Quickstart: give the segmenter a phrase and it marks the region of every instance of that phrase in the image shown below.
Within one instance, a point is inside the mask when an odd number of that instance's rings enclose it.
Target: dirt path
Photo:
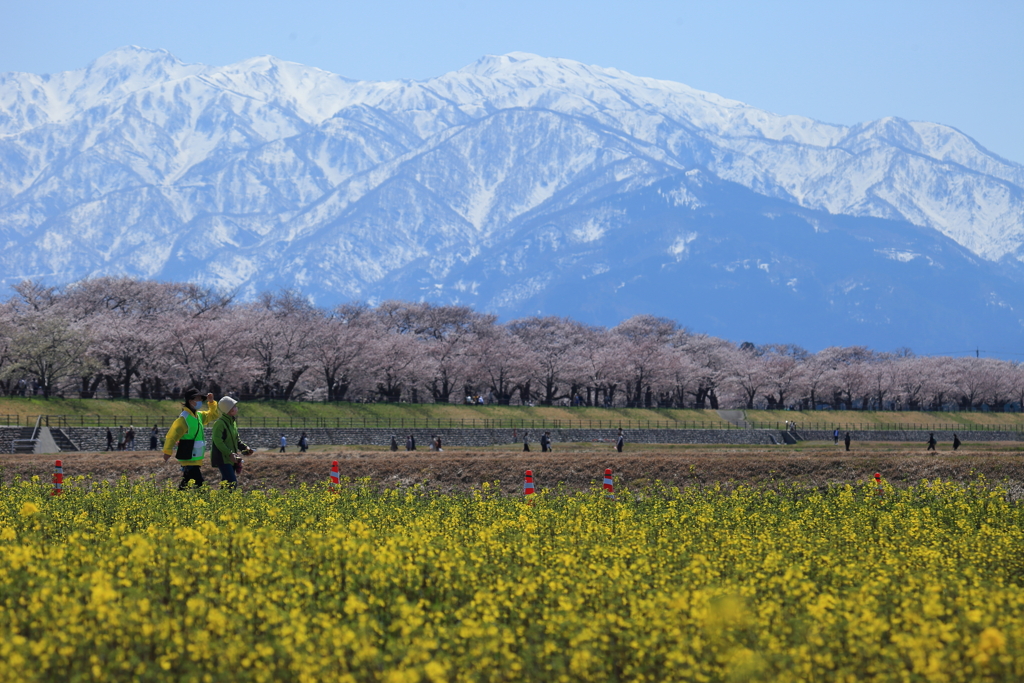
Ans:
[[[1006,481],[1012,491],[1024,493],[1024,455],[1018,451],[978,450],[923,455],[920,451],[894,451],[888,446],[846,454],[830,448],[789,451],[774,448],[658,450],[618,454],[606,448],[548,454],[487,450],[464,450],[439,453],[418,450],[415,454],[345,448],[306,454],[258,453],[248,458],[241,482],[248,489],[279,489],[327,481],[331,460],[339,460],[342,476],[354,479],[367,477],[386,485],[409,485],[420,483],[440,491],[467,490],[499,479],[505,492],[519,492],[524,470],[532,469],[539,488],[553,488],[562,481],[569,490],[585,489],[602,476],[605,467],[612,467],[617,480],[633,487],[659,480],[673,485],[755,483],[774,481],[820,486],[832,483],[865,481],[877,471],[897,486],[937,478],[965,481],[980,474],[992,481]],[[153,479],[158,482],[179,480],[181,471],[173,460],[166,464],[158,453],[141,452],[135,453],[62,453],[65,477],[90,476],[93,481],[115,481],[124,475],[132,479]],[[51,481],[55,455],[0,455],[0,478],[5,483],[38,475],[42,481]],[[219,474],[207,463],[202,470],[207,480],[219,481]]]

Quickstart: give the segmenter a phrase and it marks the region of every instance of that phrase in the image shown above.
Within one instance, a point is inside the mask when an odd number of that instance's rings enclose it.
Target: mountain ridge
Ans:
[[[251,297],[267,284],[300,288],[318,302],[400,295],[393,282],[406,282],[406,296],[466,300],[472,291],[488,293],[472,303],[506,316],[524,313],[552,282],[585,275],[576,267],[617,232],[645,224],[633,201],[653,203],[652,187],[691,203],[710,202],[686,182],[691,171],[809,211],[823,225],[832,216],[886,220],[896,236],[916,225],[952,240],[967,251],[957,259],[975,262],[973,278],[1009,292],[1024,266],[1024,167],[995,155],[953,127],[889,117],[848,127],[774,113],[680,84],[566,60],[521,53],[485,56],[461,69],[421,81],[364,82],[264,55],[223,67],[183,63],[168,52],[128,46],[103,55],[84,69],[52,75],[0,74],[0,232],[6,283],[32,276],[55,282],[103,274],[185,279],[229,287]],[[670,268],[681,253],[706,253],[723,213],[706,206],[704,213],[666,213],[661,268]],[[525,253],[507,242],[522,226],[549,223],[545,236],[558,244],[560,271],[527,276],[513,265]],[[746,220],[759,224],[756,198],[737,189],[723,194],[748,207]],[[1006,324],[1018,335],[1022,316],[1016,295],[994,297],[1012,303]],[[627,282],[637,276],[607,257],[604,266]],[[499,247],[512,259],[499,269],[485,265]],[[491,274],[485,283],[464,271],[474,265]],[[584,209],[595,197],[605,197],[601,210]],[[932,258],[922,252],[905,263]],[[626,240],[622,250],[643,250]]]

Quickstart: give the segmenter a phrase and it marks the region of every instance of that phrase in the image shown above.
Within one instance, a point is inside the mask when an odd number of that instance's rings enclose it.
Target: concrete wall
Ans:
[[[305,431],[311,445],[366,445],[389,446],[392,434],[396,437],[400,449],[404,450],[405,439],[410,433],[414,435],[419,449],[428,449],[431,438],[436,435],[442,438],[442,446],[461,447],[475,447],[502,444],[522,443],[523,431],[518,429],[513,440],[513,429],[407,429],[403,431],[367,428],[323,429],[247,429],[239,428],[240,439],[250,447],[278,449],[281,433],[286,434],[289,452],[297,451],[300,435]],[[769,433],[778,436],[778,432],[767,430],[635,430],[625,432],[626,443],[731,444],[771,444]],[[617,436],[617,430],[564,429],[551,431],[552,442],[607,442],[611,447]],[[79,428],[64,428],[65,433],[83,450],[95,451],[106,449],[106,428]],[[136,450],[149,450],[149,432],[145,431],[136,436]],[[539,449],[538,441],[543,431],[529,430],[530,448]],[[164,436],[162,432],[158,448],[162,449]],[[210,431],[206,429],[206,441],[211,441]]]
[[[443,447],[474,447],[503,444],[522,443],[523,430],[516,430],[514,440],[512,429],[416,429],[403,431],[365,428],[341,429],[243,429],[239,431],[242,441],[255,448],[278,448],[281,432],[288,437],[288,452],[297,452],[299,436],[305,431],[312,445],[367,445],[388,446],[393,433],[397,437],[400,450],[404,450],[405,437],[410,433],[415,435],[418,449],[429,449],[429,441],[433,435],[441,435]],[[768,445],[783,442],[778,430],[730,429],[703,430],[699,429],[669,430],[629,430],[625,432],[626,443],[670,444]],[[617,433],[616,429],[564,429],[550,431],[553,444],[574,442],[604,442],[613,446]],[[853,441],[884,441],[918,443],[924,448],[928,431],[851,431]],[[78,427],[63,430],[83,451],[103,451],[106,446],[106,428]],[[957,433],[962,441],[1024,441],[1024,435],[1017,432],[963,431]],[[0,427],[0,452],[11,453],[20,428],[14,427]],[[831,431],[805,431],[796,432],[801,440],[832,441]],[[136,450],[144,451],[149,449],[149,432],[140,430],[136,439]],[[538,440],[543,430],[528,430],[532,450],[539,450]],[[935,437],[941,443],[952,442],[952,431],[935,431]],[[163,431],[157,448],[162,449]],[[210,433],[207,429],[206,440],[210,442]]]
[[[934,433],[936,440],[940,443],[952,443],[954,432],[947,430],[923,431],[919,430],[882,430],[876,431],[866,430],[864,431],[850,431],[852,441],[918,442],[924,447],[928,440],[929,433]],[[964,430],[955,432],[961,441],[982,442],[1007,441],[1024,441],[1024,436],[1021,432],[981,431]],[[802,440],[821,441],[832,441],[833,437],[831,430],[796,430],[797,437]],[[840,443],[843,442],[846,432],[840,430]]]

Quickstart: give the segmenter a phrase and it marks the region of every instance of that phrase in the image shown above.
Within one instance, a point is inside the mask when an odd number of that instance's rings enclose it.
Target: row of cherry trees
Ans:
[[[880,354],[861,346],[827,348],[814,355],[797,346],[740,344],[689,331],[670,320],[640,314],[608,329],[556,317],[532,317],[499,324],[495,317],[464,307],[390,301],[374,306],[348,304],[324,311],[291,292],[268,294],[246,303],[195,285],[101,277],[56,289],[25,280],[0,307],[0,391],[9,394],[39,392],[45,395],[173,398],[186,386],[249,398],[354,401],[462,402],[469,396],[500,404],[572,404],[604,406],[714,408],[725,407],[885,409],[1020,409],[1024,401],[1024,366],[992,359],[917,357],[908,350]]]

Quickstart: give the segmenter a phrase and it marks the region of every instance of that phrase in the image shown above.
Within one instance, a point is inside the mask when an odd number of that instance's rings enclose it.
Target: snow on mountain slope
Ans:
[[[636,225],[655,187],[687,171],[738,184],[766,198],[836,215],[880,218],[934,229],[982,258],[1020,269],[1024,256],[1024,167],[992,154],[950,126],[889,118],[848,127],[772,113],[687,86],[566,60],[519,53],[485,57],[462,69],[424,81],[361,82],[267,56],[220,67],[182,63],[165,51],[126,46],[101,57],[84,69],[52,75],[0,74],[0,224],[5,282],[28,276],[64,281],[106,272],[218,282],[252,293],[268,286],[301,287],[318,300],[380,295],[391,281],[406,283],[409,297],[491,291],[480,304],[513,310],[517,302],[543,300],[559,273],[544,269],[524,279],[516,265],[531,251],[508,245],[523,225],[537,226],[529,244],[569,249],[572,255],[555,269],[594,269],[625,282],[636,276],[602,255],[591,265],[585,259],[606,249],[617,225]],[[668,268],[694,250],[709,228],[677,226],[668,214],[660,258]],[[677,207],[697,208],[710,200],[684,184],[668,191]],[[504,249],[503,264],[476,278],[464,269],[490,262],[495,249]],[[614,208],[632,197],[648,198],[624,211]]]

